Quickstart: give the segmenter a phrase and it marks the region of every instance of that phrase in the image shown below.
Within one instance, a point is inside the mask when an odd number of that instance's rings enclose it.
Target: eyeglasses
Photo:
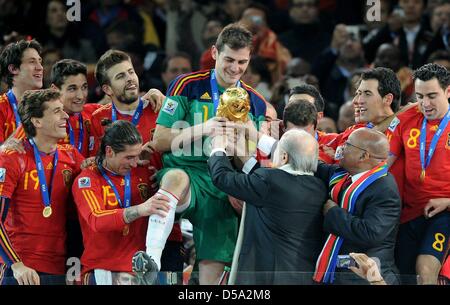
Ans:
[[[367,152],[369,151],[365,149],[358,146],[352,144],[348,141],[347,140],[344,144],[344,149],[348,146],[350,146]]]
[[[350,143],[349,141],[346,141],[343,146],[343,147],[345,150],[347,146],[350,146],[366,152],[369,154],[369,158],[380,159],[387,159],[384,157],[377,156],[373,154],[366,149],[360,147]]]

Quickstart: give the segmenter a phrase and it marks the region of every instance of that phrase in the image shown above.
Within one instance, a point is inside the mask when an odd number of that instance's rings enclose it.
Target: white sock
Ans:
[[[168,192],[161,189],[159,189],[157,193],[168,197],[170,201],[169,203],[170,209],[166,217],[162,217],[159,215],[151,215],[149,218],[147,233],[146,238],[146,253],[154,260],[157,265],[159,271],[161,268],[161,260],[162,252],[165,246],[166,241],[171,232],[174,223],[175,211],[177,206],[178,200],[175,196]]]

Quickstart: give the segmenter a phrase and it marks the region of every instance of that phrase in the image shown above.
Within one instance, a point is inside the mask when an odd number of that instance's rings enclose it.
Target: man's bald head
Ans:
[[[373,129],[365,128],[361,128],[354,131],[349,137],[349,141],[353,144],[361,148],[366,150],[374,159],[387,159],[389,152],[390,148],[388,140],[386,136],[382,133]]]
[[[288,155],[288,163],[292,166],[294,170],[308,172],[313,172],[317,170],[318,154],[318,144],[316,140],[310,134],[303,130],[294,129],[286,132],[282,137],[278,145],[281,151]]]

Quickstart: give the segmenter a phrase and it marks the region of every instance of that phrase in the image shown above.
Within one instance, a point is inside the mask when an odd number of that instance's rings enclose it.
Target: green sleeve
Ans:
[[[171,128],[174,123],[178,121],[181,121],[185,119],[188,113],[188,101],[187,97],[183,96],[168,96],[164,101],[161,109],[158,116],[156,123],[165,127]]]

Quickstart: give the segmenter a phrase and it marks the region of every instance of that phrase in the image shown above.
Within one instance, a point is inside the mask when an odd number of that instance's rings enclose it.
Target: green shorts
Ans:
[[[231,263],[238,233],[238,219],[234,210],[230,204],[227,195],[216,188],[213,184],[207,168],[200,170],[196,168],[181,168],[188,174],[190,181],[191,198],[189,207],[180,216],[189,220],[193,226],[193,235],[195,246],[197,261],[206,260],[213,260],[227,263]],[[164,168],[158,172],[157,176],[158,182],[170,170],[176,168]]]

